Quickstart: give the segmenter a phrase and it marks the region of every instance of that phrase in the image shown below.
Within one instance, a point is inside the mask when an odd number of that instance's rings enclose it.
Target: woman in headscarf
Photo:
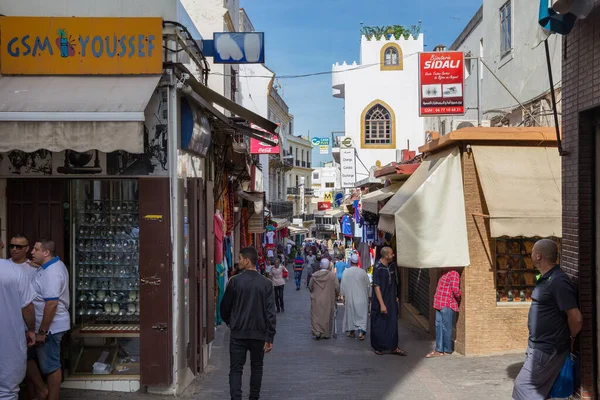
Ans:
[[[311,327],[312,333],[318,340],[322,338],[328,339],[332,333],[332,328],[336,299],[339,294],[339,284],[335,272],[330,270],[331,265],[330,261],[324,258],[320,263],[320,270],[312,275],[309,286],[311,294]]]

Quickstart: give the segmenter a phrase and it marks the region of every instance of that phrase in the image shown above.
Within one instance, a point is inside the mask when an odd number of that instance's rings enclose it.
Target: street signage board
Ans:
[[[356,167],[355,160],[356,162],[355,152],[355,148],[340,148],[341,180],[341,184],[343,188],[354,188],[356,181]]]
[[[0,17],[0,73],[7,75],[120,75],[163,74],[162,30],[162,18],[52,17],[14,17]]]
[[[341,147],[348,148],[352,148],[353,146],[353,142],[351,137],[343,137],[340,141]]]
[[[328,192],[324,194],[324,201],[327,202],[331,202],[333,198],[333,194],[332,192]]]
[[[332,208],[332,205],[330,201],[326,201],[322,202],[319,202],[317,203],[318,207],[318,211],[324,211],[328,210]]]
[[[420,116],[461,115],[465,115],[464,90],[464,52],[451,51],[449,52],[425,52],[419,53],[419,103]]]
[[[279,154],[280,150],[280,145],[272,146],[261,141],[259,139],[251,138],[250,141],[250,154]],[[266,137],[278,143],[279,141],[278,136],[254,124],[250,124],[251,128],[260,131],[264,132]]]
[[[343,200],[344,195],[343,192],[336,192],[334,198],[334,202],[336,207],[339,207],[341,204]]]
[[[243,32],[239,33],[223,32],[215,32],[213,35],[213,58],[215,63],[228,64],[242,64],[265,63],[264,32]]]

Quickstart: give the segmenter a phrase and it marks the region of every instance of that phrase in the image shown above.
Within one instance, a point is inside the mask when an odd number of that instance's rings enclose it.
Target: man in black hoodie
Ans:
[[[273,283],[256,271],[258,256],[256,249],[249,247],[241,250],[239,264],[240,272],[230,279],[225,291],[220,307],[221,315],[226,324],[230,327],[230,372],[229,376],[230,394],[232,400],[242,399],[242,376],[247,352],[250,352],[251,375],[250,382],[250,400],[259,399],[262,379],[264,354],[271,351],[276,330],[275,301]]]

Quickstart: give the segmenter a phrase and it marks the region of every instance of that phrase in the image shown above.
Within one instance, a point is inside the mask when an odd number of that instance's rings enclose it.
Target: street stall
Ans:
[[[397,262],[401,270],[401,316],[430,332],[436,332],[432,299],[442,267],[465,267],[461,273],[461,290],[463,294],[456,330],[455,350],[466,355],[480,355],[520,351],[526,347],[528,334],[527,319],[536,272],[530,257],[533,243],[540,238],[553,238],[560,246],[561,226],[561,187],[560,158],[556,149],[556,138],[552,128],[467,128],[449,134],[420,147],[424,159],[417,170],[380,211],[379,229],[395,234]]]

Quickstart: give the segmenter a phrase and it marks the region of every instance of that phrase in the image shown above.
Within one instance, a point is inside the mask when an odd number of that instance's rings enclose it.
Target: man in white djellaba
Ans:
[[[368,310],[371,286],[369,278],[365,270],[358,267],[358,256],[355,252],[350,258],[350,267],[345,269],[341,282],[341,294],[345,305],[344,326],[347,336],[353,338],[357,336],[359,340],[364,340],[366,333],[368,318]]]
[[[26,373],[27,353],[27,346],[35,345],[35,312],[33,304],[35,293],[24,270],[20,267],[11,263],[7,260],[0,260],[0,309],[0,338],[0,353],[2,357],[0,364],[0,400],[17,400],[20,382],[24,379]],[[25,332],[23,321],[25,321],[27,332]]]

